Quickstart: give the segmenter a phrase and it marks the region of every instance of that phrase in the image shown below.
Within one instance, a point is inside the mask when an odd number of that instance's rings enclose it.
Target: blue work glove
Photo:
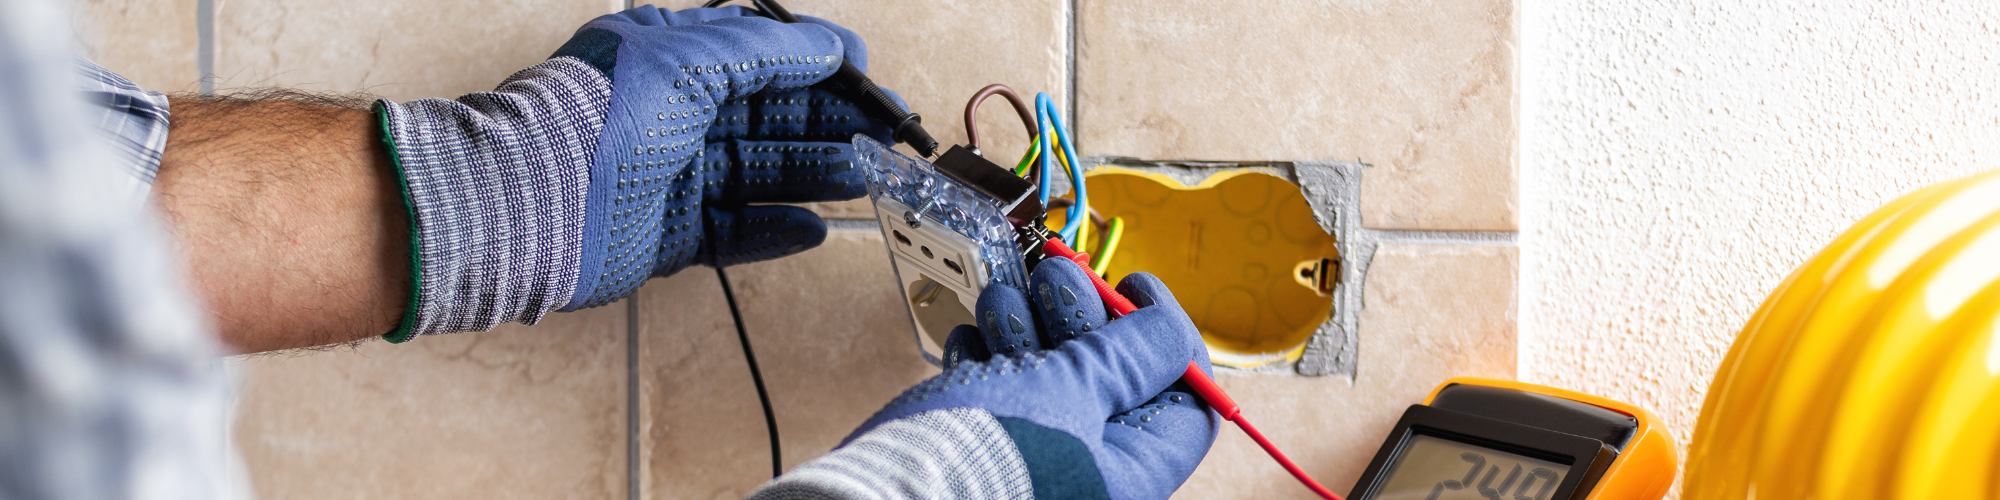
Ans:
[[[1118,289],[1142,309],[1111,322],[1086,272],[1068,260],[1049,259],[1036,267],[1027,294],[995,283],[980,296],[976,313],[981,327],[961,326],[947,340],[944,372],[906,391],[861,426],[833,453],[800,467],[767,485],[752,498],[837,497],[886,488],[902,493],[880,497],[964,498],[1125,499],[1166,499],[1188,478],[1216,438],[1221,418],[1178,381],[1191,360],[1208,371],[1207,353],[1198,331],[1162,282],[1146,273],[1126,277]]]
[[[587,24],[548,61],[513,75],[492,92],[404,103],[378,102],[387,145],[404,182],[412,219],[413,303],[392,342],[417,334],[486,330],[504,321],[533,322],[550,310],[571,310],[602,305],[629,295],[650,277],[666,276],[693,264],[722,266],[798,253],[824,241],[825,223],[805,208],[757,204],[851,199],[866,193],[850,144],[857,132],[887,142],[892,131],[828,91],[815,87],[846,60],[865,70],[867,50],[858,35],[820,19],[786,25],[738,7],[671,12],[648,6],[601,17]]]

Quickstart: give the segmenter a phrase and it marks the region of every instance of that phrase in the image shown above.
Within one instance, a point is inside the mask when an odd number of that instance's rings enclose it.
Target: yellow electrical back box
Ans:
[[[1131,272],[1148,271],[1167,283],[1209,343],[1213,363],[1246,369],[1298,360],[1307,341],[1331,315],[1333,282],[1337,281],[1339,256],[1334,238],[1319,226],[1297,185],[1269,173],[1247,170],[1223,171],[1210,176],[1196,186],[1187,186],[1162,174],[1118,167],[1098,167],[1087,174],[1090,204],[1102,217],[1124,219],[1124,232],[1104,273],[1112,284]],[[1098,248],[1106,231],[1092,230],[1077,250],[1089,252]],[[1064,210],[1052,210],[1048,220],[1057,225],[1068,216]]]

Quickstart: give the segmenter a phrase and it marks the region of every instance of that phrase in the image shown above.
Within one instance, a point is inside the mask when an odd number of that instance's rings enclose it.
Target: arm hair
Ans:
[[[171,95],[170,131],[152,197],[180,244],[192,283],[212,316],[224,342],[241,353],[350,343],[388,332],[398,324],[410,295],[410,233],[408,213],[375,116],[367,109],[374,98],[361,94],[322,94],[283,89],[255,89],[217,96]]]

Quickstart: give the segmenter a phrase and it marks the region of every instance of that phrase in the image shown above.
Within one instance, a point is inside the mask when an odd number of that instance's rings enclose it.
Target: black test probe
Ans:
[[[892,125],[894,130],[892,137],[895,142],[908,144],[924,158],[934,158],[937,153],[938,143],[921,125],[921,116],[906,110],[892,99],[864,73],[843,58],[837,72],[825,80],[830,90],[840,93],[849,101],[855,103],[867,116]],[[767,17],[785,23],[801,23],[799,19],[774,0],[752,0],[758,11]],[[703,6],[711,8],[726,4],[730,0],[710,0]]]

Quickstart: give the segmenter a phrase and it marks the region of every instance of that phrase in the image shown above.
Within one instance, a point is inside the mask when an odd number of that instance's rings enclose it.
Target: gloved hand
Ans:
[[[1162,282],[1147,273],[1130,274],[1117,289],[1142,308],[1111,322],[1085,271],[1065,259],[1050,259],[1037,266],[1030,280],[1030,295],[995,283],[980,296],[975,314],[982,326],[960,326],[947,341],[944,372],[906,391],[865,423],[833,453],[785,473],[751,498],[926,498],[1165,499],[1188,478],[1216,438],[1221,418],[1177,381],[1191,360],[1210,370],[1201,336]]]
[[[417,334],[486,330],[503,321],[533,322],[548,311],[600,306],[630,294],[650,277],[669,275],[693,263],[721,266],[797,253],[824,241],[825,224],[809,210],[750,204],[850,199],[865,194],[865,181],[854,165],[850,140],[857,132],[887,142],[891,129],[862,115],[855,106],[814,85],[832,74],[844,58],[865,71],[867,50],[856,34],[821,20],[785,25],[737,7],[669,12],[648,6],[598,18],[586,25],[548,61],[513,75],[492,92],[404,103],[378,102],[387,144],[404,182],[412,216],[413,304],[392,342]]]

